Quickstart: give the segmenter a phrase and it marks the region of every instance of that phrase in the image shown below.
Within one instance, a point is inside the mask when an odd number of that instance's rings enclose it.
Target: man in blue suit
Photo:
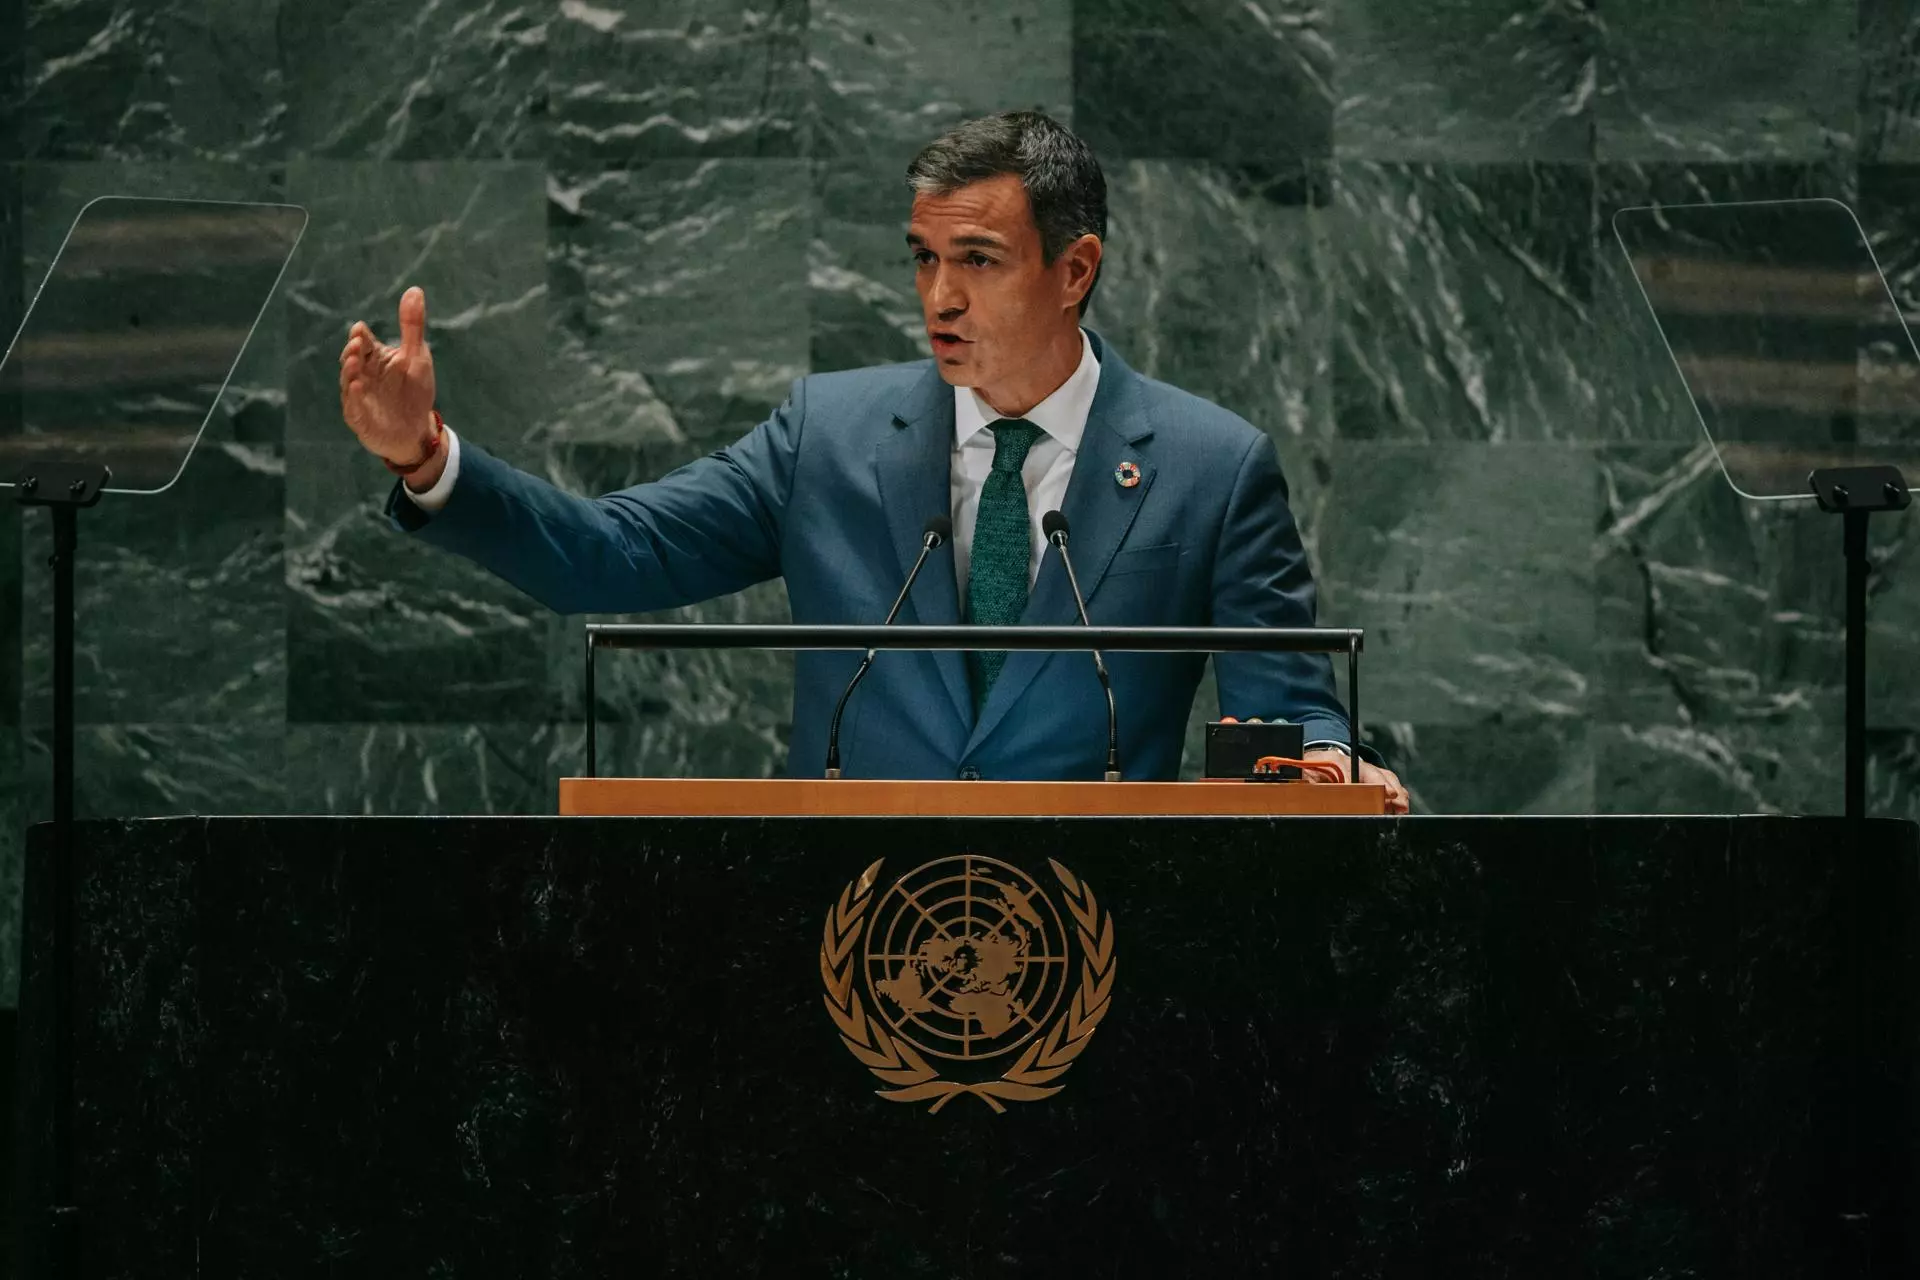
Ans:
[[[561,613],[641,612],[692,603],[782,576],[796,623],[870,623],[881,620],[918,553],[929,517],[952,518],[951,550],[930,558],[898,620],[926,624],[1072,624],[1078,613],[1059,556],[1040,532],[1043,514],[1058,508],[1070,522],[1073,559],[1094,625],[1313,626],[1314,588],[1271,442],[1237,415],[1129,369],[1112,345],[1078,324],[1098,278],[1106,226],[1105,179],[1088,147],[1049,117],[1020,111],[968,122],[927,146],[907,171],[914,197],[908,233],[932,360],[799,378],[776,413],[737,444],[652,482],[589,501],[513,469],[448,429],[436,410],[422,290],[409,288],[400,303],[401,344],[387,347],[356,322],[340,358],[343,415],[361,441],[400,476],[386,508],[397,528],[473,560]],[[1105,763],[1105,700],[1085,653],[884,653],[850,705],[840,743],[847,777],[1099,779]],[[1223,713],[1302,722],[1312,756],[1344,766],[1347,723],[1325,654],[1220,654],[1214,663]],[[1131,779],[1174,778],[1204,656],[1114,653],[1108,660],[1119,709],[1123,775]],[[801,777],[821,769],[833,706],[859,655],[809,652],[798,655],[789,770]],[[1392,772],[1362,761],[1362,780],[1385,784],[1390,811],[1406,811],[1406,791]]]

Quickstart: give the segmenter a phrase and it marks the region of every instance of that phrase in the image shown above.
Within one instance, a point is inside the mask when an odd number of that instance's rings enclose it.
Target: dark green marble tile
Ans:
[[[554,394],[538,431],[539,441],[677,443],[705,452],[742,436],[784,398],[791,379],[807,372],[809,173],[805,162],[770,160],[660,161],[631,170],[552,175],[549,194],[549,281]]]
[[[286,741],[288,787],[284,807],[290,812],[313,814],[550,814],[556,812],[556,759],[580,744],[577,730],[563,749],[555,740],[566,732],[553,726],[527,723],[484,724],[340,724],[291,726]],[[564,772],[583,773],[576,763]]]
[[[27,810],[20,731],[12,725],[0,730],[0,1009],[17,1009],[21,950],[21,900],[23,881],[25,827],[40,816]]]
[[[372,815],[555,814],[560,778],[586,776],[586,725],[479,722],[458,724],[373,723],[290,726],[286,744],[288,785],[283,804],[285,812]],[[717,686],[693,698],[711,713],[753,695],[744,715],[711,715],[697,723],[686,714],[690,700],[671,697],[653,705],[604,709],[597,733],[598,774],[604,777],[767,777],[780,773],[786,751],[784,722],[769,725],[759,713],[766,703],[755,689],[735,695]]]
[[[1072,109],[1073,29],[1071,0],[969,0],[938,6],[904,5],[888,0],[824,0],[811,6],[808,38],[815,130],[811,154],[826,157],[860,157],[898,173],[921,147],[946,128],[968,118],[1008,109],[1040,110],[1066,122]]]
[[[0,726],[17,724],[20,710],[21,642],[21,581],[20,512],[13,500],[13,489],[0,490]],[[23,316],[25,305],[22,275],[22,210],[21,166],[0,161],[0,341],[11,343]],[[17,394],[0,391],[0,433],[13,434],[20,429],[20,407]],[[5,20],[8,12],[0,6],[0,22]],[[12,18],[20,17],[16,7]]]
[[[1860,49],[1863,65],[1861,155],[1864,160],[1920,160],[1920,3],[1915,0],[1860,0]]]
[[[1172,158],[1244,163],[1287,163],[1331,154],[1334,60],[1325,8],[1298,0],[1074,0],[1074,126],[1109,166],[1124,158]]]
[[[1340,441],[1283,448],[1282,455],[1320,591],[1319,623],[1366,628],[1362,668],[1363,723],[1405,722],[1423,726],[1477,726],[1493,733],[1509,721],[1544,721],[1572,727],[1587,718],[1593,637],[1591,543],[1594,520],[1594,462],[1588,448],[1562,445],[1396,445]]]
[[[1843,577],[1839,522],[1806,503],[1757,502],[1741,498],[1725,482],[1705,445],[1694,447],[1618,446],[1600,452],[1602,518],[1595,547],[1596,715],[1604,721],[1651,727],[1719,729],[1730,725],[1778,725],[1801,733],[1838,726],[1837,696],[1844,680]],[[1898,607],[1909,517],[1877,517],[1882,549],[1898,544],[1903,554],[1885,559],[1892,569],[1870,606],[1874,645],[1869,655],[1874,720],[1898,724],[1914,705],[1913,667],[1915,639],[1890,623],[1913,614]]]
[[[601,724],[618,726],[633,736],[627,740],[647,774],[661,776],[771,776],[784,770],[790,732],[794,674],[791,654],[748,650],[683,651],[670,653],[601,651],[596,660],[595,703]],[[781,623],[791,622],[784,585],[775,580],[707,603],[655,614],[609,615],[596,621],[642,622]],[[584,620],[567,619],[554,645],[552,664],[562,714],[570,721],[584,721]]]
[[[547,658],[554,616],[537,602],[464,560],[414,540],[390,527],[382,511],[393,479],[372,456],[350,445],[295,445],[289,449],[287,492],[287,721],[324,723],[382,721],[461,723],[478,720],[544,722],[552,718]]]
[[[549,31],[550,101],[553,155],[562,165],[622,167],[661,157],[802,156],[808,138],[807,0],[582,0],[560,5]]]
[[[1522,714],[1483,726],[1405,724],[1372,721],[1366,737],[1408,787],[1414,814],[1585,814],[1593,811],[1595,765],[1590,724],[1560,716],[1530,717]]]
[[[1333,42],[1338,52],[1334,145],[1337,155],[1374,159],[1455,161],[1584,160],[1591,156],[1598,30],[1595,8],[1582,0],[1555,0],[1519,7],[1506,0],[1459,0],[1443,5],[1408,5],[1395,0],[1347,0],[1333,9]]]
[[[788,736],[784,701],[778,719],[771,720],[764,714],[773,704],[759,700],[752,715],[737,723],[711,720],[697,724],[675,711],[644,711],[617,721],[602,719],[597,727],[600,776],[753,778],[784,776]],[[571,725],[557,742],[550,768],[555,777],[584,775],[585,725]]]
[[[1866,808],[1870,816],[1920,822],[1920,732],[1908,729],[1885,729],[1870,732],[1866,737]]]
[[[25,16],[26,0],[0,0],[0,104],[5,104],[5,109],[0,111],[0,164],[22,158],[21,118],[17,106],[24,91],[25,53]]]
[[[464,561],[412,541],[388,527],[381,512],[393,478],[353,440],[340,418],[336,360],[350,320],[362,316],[388,341],[397,337],[394,310],[403,288],[416,282],[426,289],[440,406],[459,431],[516,465],[537,467],[540,453],[527,439],[546,412],[545,178],[536,166],[501,163],[358,164],[309,162],[294,166],[289,186],[314,206],[316,235],[293,291],[304,301],[291,335],[288,519],[288,719],[303,722],[549,720],[546,667],[548,613],[529,598]]]
[[[643,483],[744,436],[784,399],[791,381],[807,372],[809,357],[808,230],[811,182],[807,164],[780,160],[659,161],[631,171],[554,179],[550,229],[555,404],[537,432],[547,478],[571,491],[591,496]],[[728,651],[663,655],[605,654],[596,695],[604,719],[644,727],[652,774],[758,775],[773,771],[783,758],[791,696],[791,659],[781,655]],[[653,620],[775,622],[788,620],[783,587],[773,582],[743,594],[678,610]],[[550,625],[550,664],[560,715],[584,720],[580,619],[564,619]],[[638,621],[639,615],[608,615],[600,621]]]
[[[1673,724],[1599,724],[1593,729],[1595,789],[1594,812],[1604,814],[1665,813],[1840,813],[1843,808],[1843,738],[1836,721],[1821,717],[1791,724],[1763,720],[1706,726]]]
[[[1111,340],[1131,367],[1226,407],[1277,437],[1330,435],[1331,346],[1334,309],[1329,271],[1332,255],[1324,173],[1319,167],[1259,171],[1180,161],[1132,161],[1109,171],[1111,219],[1102,272],[1086,322]]]
[[[1857,218],[1867,234],[1876,261],[1911,329],[1920,308],[1920,164],[1865,164],[1859,167],[1858,196],[1853,204]]]
[[[26,4],[23,59],[25,82],[19,129],[22,155],[50,159],[202,157],[254,161],[275,159],[282,153],[285,104],[277,23],[280,6],[247,0],[208,0],[191,4],[153,4],[138,0],[73,0],[67,3],[35,3]]]
[[[288,329],[289,440],[351,449],[357,447],[339,412],[338,357],[351,322],[364,319],[385,342],[398,342],[397,304],[406,287],[418,284],[427,294],[428,326],[441,407],[451,422],[473,429],[491,447],[504,451],[545,412],[545,176],[538,166],[503,162],[359,163],[299,160],[288,171],[288,198],[310,209],[311,224],[284,286],[295,305]]]
[[[452,0],[446,3],[401,7],[355,3],[284,7],[280,20],[282,47],[299,53],[285,60],[286,138],[294,154],[352,159],[538,159],[545,155],[547,110],[546,47],[548,26],[559,8],[496,0]]]
[[[13,499],[13,489],[0,490],[0,559],[0,726],[12,726],[20,723],[22,708],[23,571],[22,512]]]
[[[277,446],[229,440],[203,443],[179,481],[160,495],[109,495],[77,521],[75,714],[80,723],[278,722],[284,717],[287,681],[284,521],[285,462]],[[46,719],[51,705],[52,581],[44,566],[52,547],[51,521],[45,511],[24,514],[25,583],[23,689],[29,720]]]
[[[1650,206],[1819,198],[1854,199],[1855,179],[1852,164],[1836,161],[1814,165],[1734,164],[1600,164],[1595,171],[1596,246],[1594,342],[1587,357],[1595,374],[1599,404],[1599,436],[1604,440],[1691,445],[1705,439],[1700,419],[1615,233],[1613,219],[1620,209]]]
[[[912,261],[904,241],[913,199],[900,170],[878,162],[831,162],[814,166],[814,229],[809,251],[809,306],[811,370],[820,372],[921,359],[929,355]]]
[[[1334,168],[1335,326],[1333,363],[1336,430],[1347,439],[1493,441],[1586,440],[1595,434],[1592,170],[1578,165],[1416,166],[1341,160]]]
[[[1831,0],[1753,0],[1737,5],[1674,4],[1667,0],[1610,0],[1600,7],[1602,41],[1597,106],[1597,150],[1602,160],[1661,159],[1712,161],[1764,159],[1811,159],[1851,149],[1859,130],[1859,46],[1856,42],[1856,6]]]
[[[222,724],[129,724],[80,726],[75,741],[75,811],[78,818],[168,816],[186,814],[278,814],[286,811],[285,726],[277,722],[239,722]],[[23,775],[30,821],[51,819],[51,734],[43,723],[23,731],[22,744],[26,757]]]

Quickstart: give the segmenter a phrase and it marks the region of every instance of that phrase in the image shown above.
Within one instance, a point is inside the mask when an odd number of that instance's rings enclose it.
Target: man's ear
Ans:
[[[1077,307],[1091,288],[1097,275],[1103,254],[1103,245],[1098,236],[1088,233],[1075,240],[1062,251],[1059,261],[1065,272],[1063,305]]]

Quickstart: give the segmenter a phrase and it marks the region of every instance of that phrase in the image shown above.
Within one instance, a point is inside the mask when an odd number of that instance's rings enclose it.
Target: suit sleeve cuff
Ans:
[[[1303,743],[1303,751],[1319,748],[1329,748],[1347,754],[1350,748],[1350,740],[1344,737],[1334,738],[1317,737]],[[1383,759],[1375,749],[1362,742],[1359,746],[1359,753],[1362,761],[1379,767],[1384,767]]]
[[[446,464],[440,476],[432,487],[423,492],[416,493],[402,481],[400,487],[413,504],[429,513],[441,511],[449,500],[458,477],[460,462],[460,447],[458,435],[448,426],[444,431],[446,437],[448,454]]]

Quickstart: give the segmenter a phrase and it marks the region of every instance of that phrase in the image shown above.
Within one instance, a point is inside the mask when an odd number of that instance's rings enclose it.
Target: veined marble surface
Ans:
[[[444,411],[468,440],[581,493],[650,480],[745,433],[805,374],[924,356],[904,231],[904,163],[942,127],[988,109],[1037,106],[1074,125],[1103,158],[1112,209],[1106,268],[1089,318],[1138,368],[1238,411],[1276,439],[1331,623],[1369,628],[1362,707],[1370,733],[1430,812],[1833,810],[1840,804],[1841,570],[1839,523],[1809,510],[1745,504],[1727,490],[1609,226],[1626,205],[1826,195],[1853,203],[1906,311],[1920,311],[1920,0],[1513,2],[972,0],[934,10],[873,0],[441,0],[422,6],[5,0],[0,17],[0,327],[11,335],[54,247],[85,200],[105,192],[294,201],[312,212],[306,239],[181,484],[155,499],[111,499],[81,519],[79,800],[83,812],[548,812],[596,714],[609,771],[765,775],[783,759],[792,665],[774,654],[609,655],[596,708],[582,705],[579,628],[459,561],[408,542],[379,518],[390,480],[338,421],[335,355],[353,318],[391,337],[400,290],[425,285]],[[48,520],[5,503],[0,535],[0,1005],[12,1001],[20,826],[47,813]],[[1920,814],[1920,618],[1910,517],[1875,518],[1870,779],[1877,813]],[[677,615],[708,620],[783,620],[785,593],[773,583]]]

